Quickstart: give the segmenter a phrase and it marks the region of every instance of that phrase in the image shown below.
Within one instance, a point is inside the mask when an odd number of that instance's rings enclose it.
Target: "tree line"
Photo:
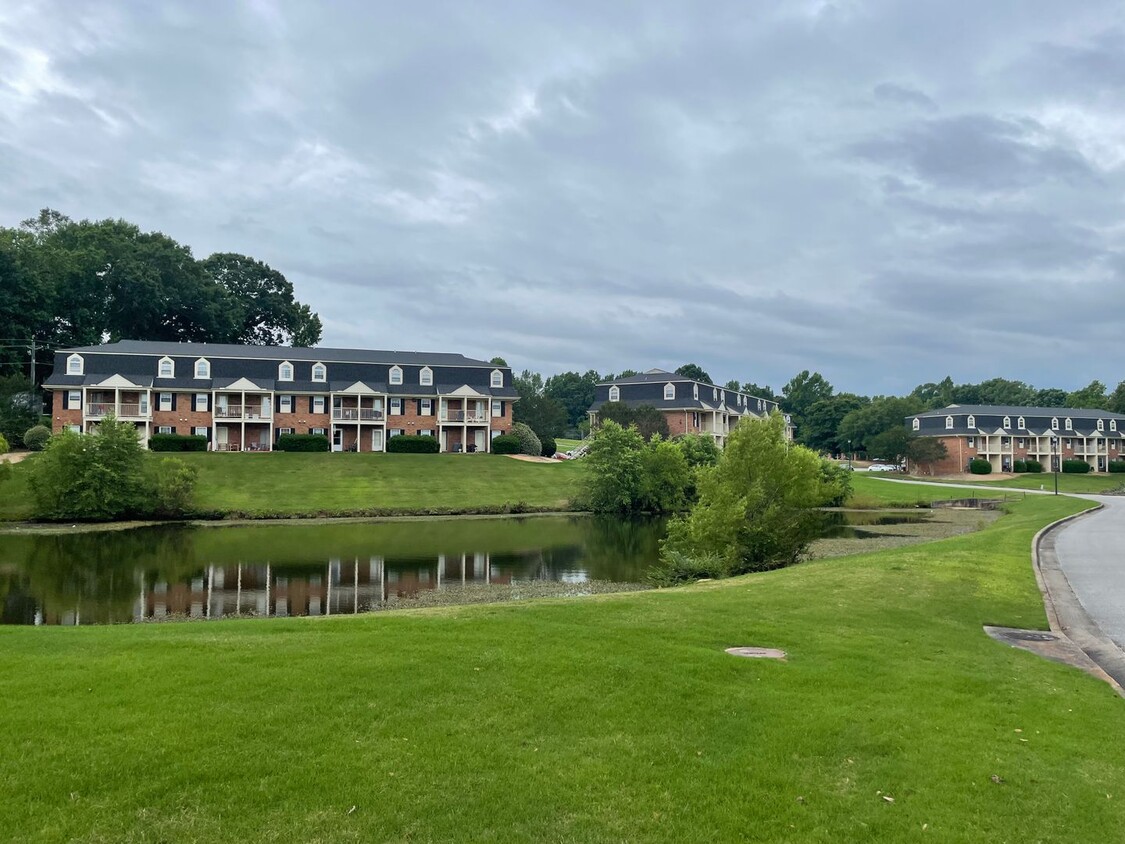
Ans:
[[[160,232],[146,232],[126,220],[76,221],[52,209],[46,209],[14,228],[0,228],[0,374],[26,374],[30,339],[43,351],[37,381],[49,372],[53,349],[127,339],[278,345],[314,346],[321,340],[321,318],[295,299],[293,286],[281,272],[250,256],[219,252],[197,260],[189,247]]]

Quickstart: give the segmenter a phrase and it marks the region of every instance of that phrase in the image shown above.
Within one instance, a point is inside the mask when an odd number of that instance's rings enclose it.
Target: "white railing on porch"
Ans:
[[[482,411],[472,411],[448,410],[441,413],[440,421],[445,422],[461,422],[477,424],[486,424],[488,420],[488,415]]]
[[[340,421],[384,421],[384,411],[376,409],[366,408],[333,408],[333,420]]]

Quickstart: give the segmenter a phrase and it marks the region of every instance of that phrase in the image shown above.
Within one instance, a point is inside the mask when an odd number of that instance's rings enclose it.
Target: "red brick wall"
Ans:
[[[66,394],[66,390],[54,390],[52,402],[52,432],[57,432],[72,424],[82,425],[82,409],[63,409]]]

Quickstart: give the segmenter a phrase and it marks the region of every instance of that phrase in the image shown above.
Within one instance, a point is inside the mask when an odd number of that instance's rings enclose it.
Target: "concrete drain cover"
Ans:
[[[726,654],[747,658],[771,659],[784,660],[786,657],[786,652],[779,649],[755,647],[733,647],[725,650]]]

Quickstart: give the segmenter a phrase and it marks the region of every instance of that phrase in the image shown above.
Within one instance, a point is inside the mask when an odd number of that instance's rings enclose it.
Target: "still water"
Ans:
[[[217,618],[241,615],[264,617],[351,614],[423,597],[426,593],[475,587],[499,592],[517,585],[542,582],[572,584],[576,593],[592,582],[639,583],[657,558],[665,523],[658,520],[628,520],[578,517],[533,517],[516,519],[460,519],[375,522],[258,524],[249,526],[204,526],[166,525],[117,530],[70,533],[0,535],[0,624],[99,624],[180,618]]]

